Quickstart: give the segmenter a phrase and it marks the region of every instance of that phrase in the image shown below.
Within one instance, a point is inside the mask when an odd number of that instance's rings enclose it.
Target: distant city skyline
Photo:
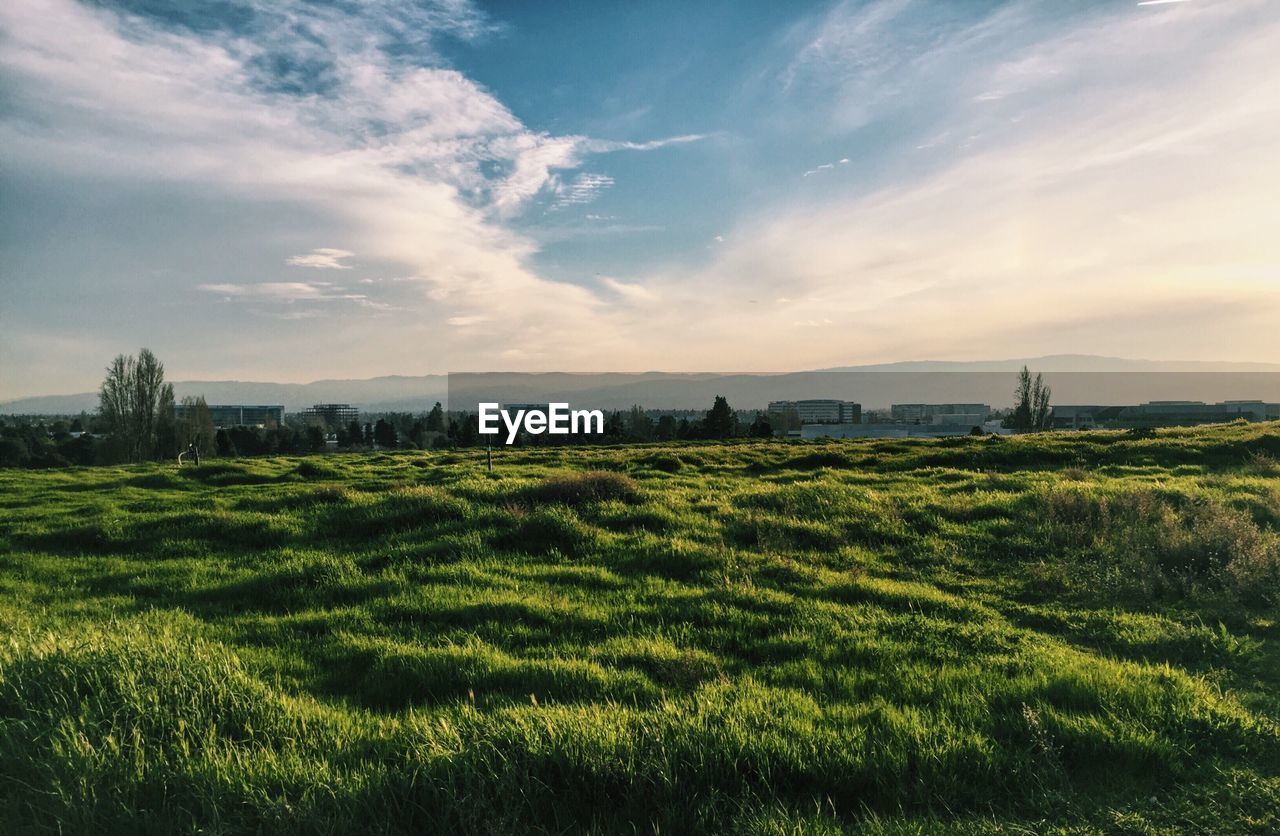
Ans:
[[[0,399],[91,390],[112,356],[151,347],[175,380],[306,381],[471,371],[791,371],[909,360],[968,360],[1073,353],[1172,360],[1280,362],[1275,333],[1280,311],[1280,5],[1263,0],[1155,2],[968,2],[534,4],[401,1],[364,5],[232,0],[214,3],[18,1],[0,7]]]

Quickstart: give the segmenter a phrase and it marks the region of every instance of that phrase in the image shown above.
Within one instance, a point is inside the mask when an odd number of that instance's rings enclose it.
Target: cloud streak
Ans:
[[[356,254],[346,250],[331,248],[317,248],[306,254],[292,256],[286,259],[286,263],[291,266],[307,267],[318,269],[330,269],[345,270],[352,269],[350,265],[341,262],[352,257]]]

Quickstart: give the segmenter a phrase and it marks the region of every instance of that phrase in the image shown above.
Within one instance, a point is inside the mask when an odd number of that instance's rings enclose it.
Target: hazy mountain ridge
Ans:
[[[829,372],[1015,372],[1026,366],[1035,372],[1146,372],[1151,373],[1258,372],[1280,372],[1280,364],[1270,363],[1219,361],[1158,361],[1079,354],[1058,354],[1030,358],[974,361],[905,361],[883,364],[873,364],[824,368],[816,371]]]
[[[203,395],[209,403],[282,404],[287,412],[296,412],[317,403],[350,403],[368,411],[426,411],[437,401],[445,400],[447,388],[446,375],[388,376],[359,380],[329,379],[300,384],[244,381],[174,381],[175,398]],[[62,395],[36,396],[0,402],[0,413],[21,414],[76,414],[82,411],[93,412],[98,406],[97,391]]]
[[[296,412],[317,403],[350,403],[367,412],[427,411],[437,400],[458,409],[477,399],[512,403],[562,401],[599,408],[624,409],[636,403],[652,408],[705,408],[714,394],[725,394],[737,408],[762,409],[770,400],[818,397],[852,399],[871,409],[888,406],[892,402],[983,402],[1006,407],[1012,398],[1012,374],[1025,365],[1048,376],[1057,403],[1127,403],[1163,399],[1280,399],[1280,364],[1198,361],[1153,361],[1083,355],[1052,355],[1043,357],[987,361],[911,361],[785,373],[622,373],[468,373],[448,375],[386,376],[364,379],[328,379],[305,383],[234,381],[175,381],[176,397],[203,395],[209,403],[282,404],[287,412]],[[95,411],[99,402],[96,391],[73,394],[29,397],[0,402],[0,414],[72,414]]]

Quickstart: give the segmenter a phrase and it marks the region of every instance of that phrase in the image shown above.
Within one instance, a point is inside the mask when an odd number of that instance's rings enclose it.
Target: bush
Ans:
[[[627,475],[606,471],[588,471],[576,474],[549,477],[528,491],[528,497],[537,502],[576,505],[592,502],[612,500],[633,501],[639,498],[640,491],[637,483]]]
[[[1050,543],[1072,557],[1100,564],[1127,584],[1149,595],[1193,597],[1203,594],[1225,593],[1244,604],[1280,603],[1280,540],[1274,532],[1261,528],[1245,513],[1206,498],[1162,494],[1150,489],[1137,489],[1107,495],[1078,488],[1052,490],[1042,495],[1038,510],[1048,529]]]
[[[643,465],[658,471],[666,473],[675,473],[680,471],[684,467],[684,462],[679,456],[670,454],[654,454],[641,459],[637,462]]]
[[[329,464],[308,459],[299,463],[295,470],[296,474],[306,480],[315,480],[334,479],[342,476],[342,472],[338,469]]]

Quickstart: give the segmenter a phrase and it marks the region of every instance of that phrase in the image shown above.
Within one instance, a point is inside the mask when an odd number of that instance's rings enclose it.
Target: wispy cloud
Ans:
[[[331,248],[317,248],[306,254],[292,256],[285,260],[288,265],[321,269],[335,269],[344,270],[351,269],[351,265],[341,263],[346,259],[353,257],[355,253],[346,250]]]
[[[554,226],[528,231],[547,206],[583,206],[607,193],[608,209],[574,235],[655,229],[622,203],[629,183],[606,154],[678,154],[693,143],[723,140],[727,154],[707,155],[706,181],[736,181],[752,162],[751,133],[695,133],[670,123],[670,136],[607,139],[533,129],[485,87],[450,65],[435,45],[444,36],[482,42],[498,25],[463,1],[320,4],[241,0],[243,26],[191,25],[69,0],[0,4],[1,143],[10,168],[27,174],[165,190],[191,209],[187,225],[249,209],[298,222],[288,230],[241,225],[237,242],[268,253],[242,273],[194,273],[198,257],[173,246],[162,279],[206,308],[246,311],[281,321],[255,336],[271,340],[294,319],[341,317],[343,339],[319,342],[303,323],[268,354],[337,373],[369,373],[391,356],[419,366],[508,364],[528,368],[779,368],[909,356],[1016,355],[1066,350],[1221,357],[1227,351],[1272,358],[1278,263],[1275,194],[1280,193],[1280,77],[1274,71],[1280,24],[1266,0],[1186,4],[1171,14],[1122,4],[1003,3],[984,13],[973,5],[891,0],[839,3],[788,31],[785,56],[748,72],[770,91],[764,109],[788,145],[772,162],[777,185],[751,180],[735,202],[671,213],[671,240],[690,229],[685,251],[661,251],[627,270],[630,239],[601,265],[537,268],[540,245],[570,237]],[[358,252],[360,267],[404,278],[379,283],[291,281],[301,275],[350,276]],[[401,350],[405,344],[430,345],[429,360]]]
[[[577,204],[587,202],[613,181],[602,171],[564,181],[561,176],[596,154],[652,151],[697,140],[696,135],[633,142],[531,131],[493,94],[444,63],[432,46],[442,35],[481,39],[493,26],[462,1],[327,6],[247,0],[249,28],[195,27],[67,0],[39,4],[0,4],[0,66],[8,92],[0,133],[10,163],[69,177],[117,178],[135,182],[160,181],[198,192],[201,206],[233,201],[300,207],[350,240],[350,249],[325,248],[281,258],[288,266],[343,271],[355,251],[372,263],[400,265],[421,291],[420,317],[466,324],[475,337],[442,344],[436,363],[497,350],[488,333],[539,344],[528,355],[550,356],[609,328],[597,315],[606,302],[596,289],[543,278],[528,266],[537,244],[506,224],[540,194]],[[310,282],[208,283],[201,289],[232,300],[320,305],[339,298],[372,310],[384,304]],[[384,327],[370,326],[363,342],[368,348],[400,338]]]
[[[909,103],[921,101],[910,85],[939,85],[950,93],[912,117],[920,138],[877,160],[895,176],[869,189],[775,201],[740,221],[711,264],[697,270],[666,269],[648,282],[673,309],[697,310],[668,333],[685,328],[703,335],[702,365],[741,368],[746,357],[759,357],[757,368],[819,364],[835,350],[850,360],[913,357],[1025,353],[1084,350],[1113,354],[1222,357],[1228,344],[1235,358],[1276,356],[1266,345],[1280,274],[1280,246],[1264,230],[1277,219],[1273,196],[1280,188],[1280,77],[1270,71],[1280,39],[1280,18],[1256,14],[1267,4],[1247,1],[1229,4],[1188,4],[1177,17],[1108,10],[1047,27],[1016,3],[965,27],[942,25],[927,48],[910,57],[835,47],[902,36],[888,23],[911,4],[886,2],[841,7],[835,32],[820,33],[800,49],[791,90],[817,113],[825,113],[802,78],[820,57],[833,82],[819,98],[839,111],[873,80],[903,71],[895,86]],[[747,303],[787,287],[786,318]],[[789,338],[785,327],[829,328],[833,337],[815,342]],[[782,365],[751,351],[751,344],[788,347]],[[926,163],[912,162],[917,147],[946,148]],[[897,104],[873,97],[864,119]],[[1004,94],[974,104],[976,94],[992,89]],[[1193,332],[1185,327],[1196,309],[1203,313]],[[809,170],[810,177],[839,165],[827,163]]]
[[[620,151],[650,151],[678,145],[688,144],[705,140],[710,137],[706,134],[688,134],[640,142],[584,138],[579,141],[582,150],[591,153],[606,153]]]
[[[829,163],[821,164],[811,169],[805,171],[802,176],[807,177],[820,173],[824,171],[832,170],[841,165],[846,165],[851,161],[847,158],[842,158],[834,163]]]
[[[569,183],[561,185],[557,190],[558,197],[555,206],[562,208],[568,206],[586,204],[594,201],[602,191],[614,185],[614,179],[610,176],[605,174],[584,172],[578,175]]]
[[[331,284],[325,283],[290,282],[263,282],[254,284],[220,283],[203,284],[199,286],[200,290],[229,297],[248,297],[286,301],[357,300],[367,298],[364,296],[344,293]]]

